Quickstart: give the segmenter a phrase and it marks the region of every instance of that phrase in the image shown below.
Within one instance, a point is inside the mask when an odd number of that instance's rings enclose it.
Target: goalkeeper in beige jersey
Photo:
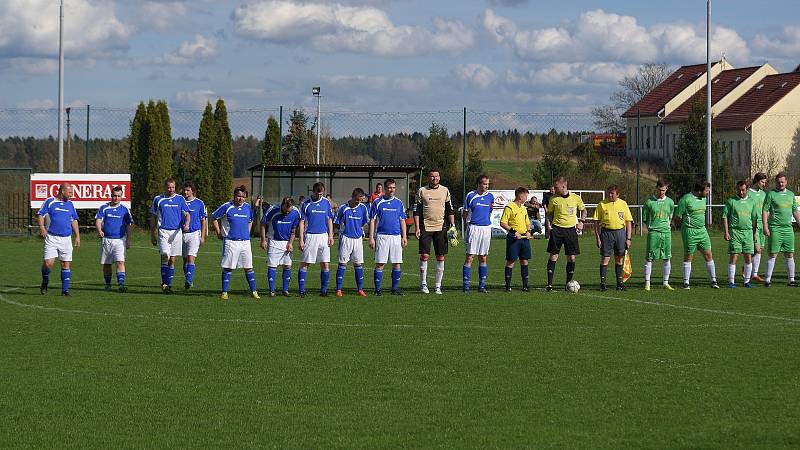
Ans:
[[[457,237],[457,232],[455,226],[455,218],[450,193],[448,188],[439,184],[441,179],[438,169],[431,169],[428,174],[429,184],[419,189],[416,200],[416,206],[414,216],[416,235],[419,241],[420,267],[420,290],[424,293],[430,293],[427,284],[427,268],[431,245],[433,246],[437,261],[435,283],[435,294],[442,294],[441,285],[444,272],[444,262],[448,249],[448,239]],[[445,230],[445,223],[450,227]]]

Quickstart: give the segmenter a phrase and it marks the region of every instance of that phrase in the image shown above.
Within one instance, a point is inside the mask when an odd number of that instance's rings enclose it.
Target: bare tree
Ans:
[[[763,172],[770,179],[784,169],[783,164],[783,159],[778,155],[777,150],[774,145],[765,144],[761,141],[753,144],[751,154],[751,170],[753,173],[758,172]]]
[[[619,89],[610,96],[610,104],[591,109],[595,126],[598,130],[621,133],[625,131],[626,125],[621,116],[624,112],[644,97],[648,93],[660,84],[668,77],[672,70],[666,63],[647,63],[640,66],[635,74],[626,76],[618,82]]]

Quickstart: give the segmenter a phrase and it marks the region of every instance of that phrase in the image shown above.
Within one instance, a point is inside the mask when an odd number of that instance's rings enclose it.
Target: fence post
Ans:
[[[282,158],[282,151],[283,131],[282,133],[283,127],[283,108],[282,104],[279,108],[279,148],[278,155],[279,163],[283,163]]]
[[[86,119],[86,129],[85,152],[85,173],[89,173],[89,160],[90,138],[90,106],[91,105],[87,104]]]
[[[462,166],[462,207],[464,206],[466,193],[466,177],[467,155],[467,114],[467,110],[465,106],[463,109],[463,133]]]

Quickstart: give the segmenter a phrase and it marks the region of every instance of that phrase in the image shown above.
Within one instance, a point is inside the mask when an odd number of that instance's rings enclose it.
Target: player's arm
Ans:
[[[200,220],[200,245],[204,245],[205,239],[207,235],[207,220],[205,217],[201,217]]]
[[[301,218],[301,219],[298,226],[299,242],[299,247],[301,251],[304,251],[305,244],[304,239],[305,224],[305,220]]]
[[[626,249],[629,249],[631,245],[633,229],[633,220],[629,220],[625,222],[626,226],[625,225],[626,235]]]
[[[552,224],[554,220],[554,208],[552,205],[552,198],[551,200],[548,204],[546,209],[545,210],[545,216],[546,222],[545,226],[547,231],[552,231]]]
[[[102,229],[102,225],[103,221],[101,218],[96,218],[95,221],[95,227],[97,231],[97,234],[99,238],[103,238],[104,237],[104,233]]]
[[[727,202],[723,208],[722,219],[723,225],[724,237],[726,241],[730,241],[730,231],[728,218],[729,212],[728,205]]]
[[[189,228],[190,228],[191,216],[189,212],[188,211],[184,211],[183,213],[185,221],[184,223],[183,230],[184,232],[188,232]]]
[[[407,236],[407,228],[405,220],[402,216],[399,220],[400,224],[401,237],[402,247],[406,247],[408,243]]]
[[[260,247],[265,250],[266,250],[268,245],[267,234],[267,223],[263,220],[267,217],[262,215],[262,219],[260,223]]]
[[[222,239],[223,238],[220,227],[218,219],[214,218],[212,222],[212,224],[214,231],[218,238],[218,239]]]
[[[157,242],[156,236],[157,228],[157,224],[156,217],[155,215],[151,215],[149,219],[150,224],[151,244],[156,246]]]
[[[71,225],[73,233],[75,237],[75,245],[74,243],[75,248],[79,248],[80,246],[81,241],[80,236],[79,223],[77,219],[73,219]]]
[[[413,218],[415,227],[415,235],[418,239],[420,236],[420,217],[423,213],[422,197],[418,191],[417,199],[413,214]]]
[[[38,215],[37,218],[39,229],[39,233],[42,238],[45,238],[47,235],[47,230],[45,226],[45,219],[43,215]]]
[[[598,248],[602,248],[601,233],[601,227],[599,222],[597,218],[599,214],[598,213],[597,211],[601,209],[600,205],[599,204],[595,210],[595,212],[593,218],[596,222],[594,225],[594,232],[596,239],[596,244]]]
[[[376,217],[374,217],[370,220],[369,225],[369,244],[370,248],[374,249],[375,247],[375,239],[374,235],[375,229]]]
[[[501,217],[500,223],[500,227],[508,233],[514,233],[517,238],[519,237],[518,233],[514,232],[508,223],[508,221],[511,215],[510,210],[508,206],[506,206]]]
[[[582,201],[579,198],[579,202],[578,206],[579,210],[578,219],[578,223],[576,224],[576,228],[578,231],[582,231],[584,227],[584,223],[586,219],[587,215],[587,211],[585,206]]]
[[[769,218],[769,213],[767,209],[765,208],[762,213],[762,221],[763,229],[765,236],[769,237],[770,235],[770,231],[768,222]],[[765,205],[766,207],[766,202]]]

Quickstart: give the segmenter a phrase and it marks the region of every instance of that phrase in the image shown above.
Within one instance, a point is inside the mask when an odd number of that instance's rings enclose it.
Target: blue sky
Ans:
[[[619,78],[652,60],[676,65],[705,62],[705,2],[701,0],[642,1],[432,0],[345,0],[155,1],[65,0],[66,42],[66,104],[127,108],[146,98],[165,98],[173,109],[201,109],[207,100],[223,97],[232,109],[312,106],[311,86],[322,86],[326,110],[357,111],[425,111],[461,109],[532,112],[582,112],[606,101]],[[57,66],[58,0],[0,0],[0,108],[36,108],[57,105]],[[800,61],[800,28],[794,19],[800,11],[796,0],[765,0],[757,3],[734,0],[716,0],[715,11],[714,55],[723,53],[736,68],[768,62],[781,71],[792,70]]]

